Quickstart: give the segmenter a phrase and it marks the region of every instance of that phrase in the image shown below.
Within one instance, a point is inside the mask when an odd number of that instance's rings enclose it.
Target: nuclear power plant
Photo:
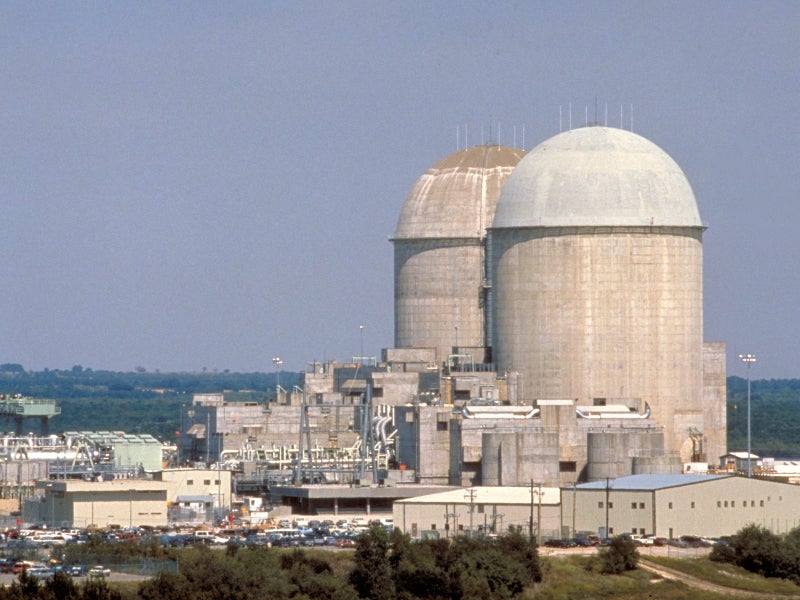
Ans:
[[[311,363],[299,388],[277,390],[268,407],[199,399],[186,417],[187,433],[181,437],[181,454],[195,461],[211,456],[235,460],[262,455],[262,462],[249,469],[283,481],[352,484],[405,483],[459,486],[567,485],[635,474],[705,472],[726,453],[725,344],[703,341],[703,224],[690,183],[676,162],[657,145],[628,130],[591,125],[559,133],[528,151],[492,144],[463,149],[440,160],[418,178],[400,209],[394,234],[395,340],[379,357],[355,357],[349,362]]]

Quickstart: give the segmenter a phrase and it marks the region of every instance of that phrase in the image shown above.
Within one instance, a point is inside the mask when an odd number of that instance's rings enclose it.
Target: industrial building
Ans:
[[[167,525],[167,511],[168,489],[164,483],[139,479],[123,480],[86,481],[78,479],[58,480],[45,480],[37,482],[37,488],[43,495],[38,499],[28,499],[23,508],[23,518],[25,523],[47,524],[50,528],[69,527],[116,527],[123,528],[137,526],[161,527]]]
[[[494,535],[517,529],[530,535],[538,541],[560,537],[561,489],[533,485],[529,486],[484,486],[446,491],[398,501],[393,506],[393,525],[414,538],[446,538],[458,535]]]
[[[796,509],[800,502],[800,487],[782,482],[726,475],[655,474],[651,475],[636,475],[586,483],[562,489],[562,531],[565,538],[577,531],[592,531],[604,535],[632,534],[653,535],[670,539],[687,535],[713,538],[733,534],[747,525],[756,524],[776,533],[786,533],[800,524]]]

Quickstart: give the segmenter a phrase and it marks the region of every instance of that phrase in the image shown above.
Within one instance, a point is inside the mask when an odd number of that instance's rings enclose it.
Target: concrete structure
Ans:
[[[655,424],[663,428],[665,452],[679,452],[683,461],[691,461],[699,452],[690,432],[698,433],[703,445],[702,454],[718,455],[724,452],[725,405],[719,381],[724,380],[724,362],[707,355],[705,365],[716,369],[709,377],[711,390],[704,388],[702,261],[702,224],[690,185],[677,164],[660,148],[634,133],[605,127],[590,127],[564,132],[540,144],[521,160],[503,188],[490,233],[490,267],[494,357],[499,369],[519,371],[524,404],[544,399],[577,399],[578,406],[637,403],[648,406]],[[562,461],[576,461],[579,473],[588,459],[579,446],[561,443]]]
[[[796,508],[800,503],[800,487],[780,482],[725,475],[664,474],[660,475],[636,475],[578,485],[562,489],[562,529],[564,537],[570,537],[576,531],[589,531],[613,535],[632,533],[674,538],[684,535],[715,537],[732,534],[749,524],[760,525],[776,533],[784,533],[800,524]]]
[[[469,354],[477,363],[492,362],[485,352],[487,345],[486,302],[489,285],[485,265],[486,228],[491,224],[500,190],[514,167],[524,154],[521,150],[495,145],[484,145],[456,152],[436,163],[419,178],[405,201],[392,240],[395,254],[395,347],[430,347],[436,350],[436,361],[445,362],[450,354]]]
[[[178,498],[200,496],[210,498],[212,506],[221,515],[229,509],[232,503],[232,475],[231,471],[220,469],[180,469],[166,469],[154,474],[154,480],[159,481],[166,485],[168,502],[173,503],[178,502]]]
[[[458,489],[396,501],[393,510],[393,525],[413,538],[432,537],[451,537],[456,535],[483,534],[499,534],[516,527],[526,533],[531,533],[539,541],[560,536],[561,493],[559,489],[534,485],[525,486],[483,486]]]
[[[37,489],[44,494],[40,499],[29,499],[23,506],[23,522],[28,523],[46,523],[51,527],[88,527],[93,525],[100,528],[112,526],[126,527],[143,525],[157,527],[167,525],[167,486],[161,482],[135,479],[121,480],[99,482],[78,480],[54,480],[37,482]]]
[[[374,511],[381,512],[389,512],[398,501],[405,499],[451,489],[445,486],[394,483],[403,477],[398,473],[391,479],[392,483],[387,485],[321,485],[315,484],[300,486],[274,486],[271,490],[270,499],[274,507],[289,507],[293,513],[310,515],[319,514],[331,514],[336,515],[356,512],[370,514]]]

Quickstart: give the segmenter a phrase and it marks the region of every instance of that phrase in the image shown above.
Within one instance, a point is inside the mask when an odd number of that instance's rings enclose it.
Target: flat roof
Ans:
[[[345,499],[385,498],[394,499],[412,498],[424,494],[430,494],[444,490],[452,490],[453,486],[440,486],[417,484],[386,486],[366,486],[327,484],[310,484],[312,485],[295,486],[291,485],[283,486],[273,486],[270,490],[272,496],[303,498],[311,500],[340,498]]]
[[[469,503],[508,505],[531,505],[531,486],[476,486],[466,488],[462,487],[442,492],[419,496],[399,501],[399,503],[414,504],[471,504]],[[541,505],[558,505],[561,500],[561,490],[556,487],[542,487],[534,486],[534,503],[538,504],[541,497]],[[474,491],[474,496],[471,495],[470,491]]]
[[[650,491],[699,483],[720,479],[732,477],[732,475],[673,474],[672,474],[641,474],[620,477],[612,479],[596,481],[576,485],[577,489],[584,490],[605,490],[607,485],[609,489],[615,490]]]

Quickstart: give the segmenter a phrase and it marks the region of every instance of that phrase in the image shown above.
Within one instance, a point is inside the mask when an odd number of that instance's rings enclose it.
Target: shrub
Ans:
[[[616,536],[608,547],[601,550],[600,554],[601,566],[601,572],[605,574],[621,574],[622,572],[635,569],[638,563],[639,557],[639,553],[633,540],[626,536]]]

